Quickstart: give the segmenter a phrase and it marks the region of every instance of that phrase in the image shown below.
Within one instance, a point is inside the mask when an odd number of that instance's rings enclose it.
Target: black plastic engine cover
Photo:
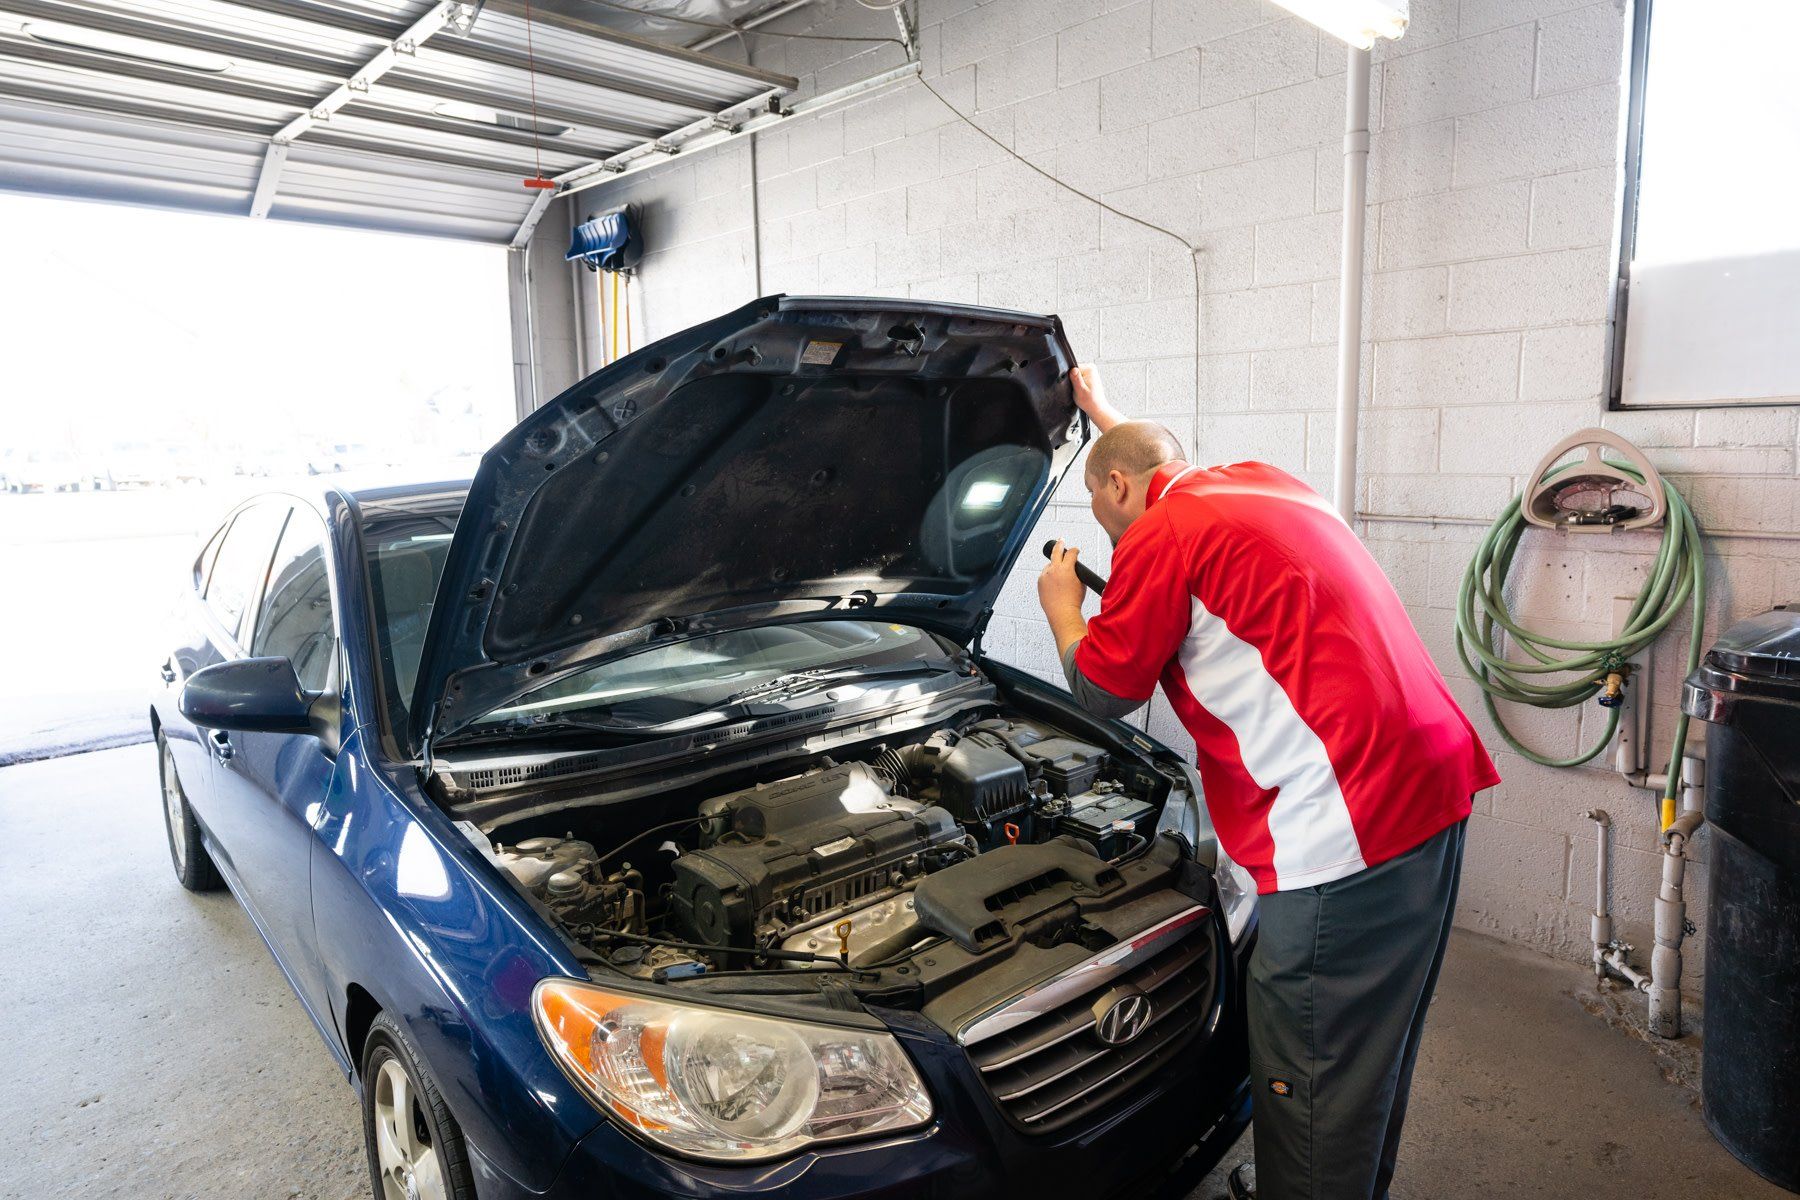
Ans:
[[[1212,872],[1191,858],[1180,838],[1162,833],[1140,854],[1112,866],[1072,839],[1058,839],[1036,846],[1000,847],[970,861],[933,873],[915,887],[914,902],[921,926],[950,939],[911,960],[911,975],[921,990],[924,1015],[952,1033],[996,1003],[1198,904],[1210,908],[1213,894]]]
[[[973,739],[989,738],[1004,745],[1025,767],[1032,783],[1042,781],[1051,794],[1073,796],[1089,791],[1109,761],[1106,751],[1099,746],[1079,741],[1033,723],[1024,721],[991,720],[975,725],[969,736]]]
[[[881,776],[859,762],[826,768],[709,802],[701,808],[717,832],[711,844],[675,859],[672,914],[690,938],[710,945],[747,947],[756,944],[759,923],[772,914],[791,920],[828,911],[902,881],[919,870],[917,854],[961,837],[961,832],[950,812],[891,795]]]
[[[1078,897],[1100,898],[1123,885],[1118,870],[1081,844],[1059,839],[1041,844],[1001,846],[974,860],[939,872],[920,882],[914,893],[915,911],[921,926],[950,938],[965,949],[976,950],[1008,940],[1009,930],[1047,911],[1069,904]]]
[[[913,750],[910,763],[914,775],[924,783],[919,795],[951,811],[961,822],[971,826],[987,825],[1025,812],[1030,796],[1027,774],[1024,764],[993,737],[976,733],[952,744],[926,743]]]

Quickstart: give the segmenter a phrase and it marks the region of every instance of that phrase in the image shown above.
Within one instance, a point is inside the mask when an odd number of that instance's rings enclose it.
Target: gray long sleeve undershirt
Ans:
[[[1146,701],[1129,699],[1115,695],[1095,683],[1081,672],[1075,661],[1075,653],[1081,642],[1078,638],[1061,657],[1061,663],[1071,692],[1078,703],[1096,716],[1109,719],[1123,718],[1141,707]]]

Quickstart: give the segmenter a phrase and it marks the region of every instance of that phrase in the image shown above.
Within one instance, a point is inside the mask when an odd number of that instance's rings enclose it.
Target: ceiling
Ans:
[[[634,16],[580,0],[306,0],[0,0],[0,189],[509,243],[534,221],[551,192],[524,186],[526,178],[550,178],[686,131],[727,127],[795,87],[795,80],[680,45],[716,43],[703,29]],[[706,18],[756,23],[758,13],[795,7],[766,0],[705,0]],[[694,14],[694,1],[640,0],[640,7]]]

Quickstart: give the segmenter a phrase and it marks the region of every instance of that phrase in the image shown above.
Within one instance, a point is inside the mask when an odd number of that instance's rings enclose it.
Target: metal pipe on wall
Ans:
[[[1672,1039],[1681,1036],[1681,1009],[1682,943],[1687,931],[1686,906],[1683,893],[1687,846],[1704,820],[1703,813],[1696,808],[1682,813],[1663,835],[1664,849],[1661,884],[1654,911],[1655,946],[1652,951],[1651,986],[1648,990],[1648,1019],[1651,1030],[1660,1037]]]
[[[1596,889],[1595,903],[1591,918],[1592,961],[1597,980],[1604,980],[1607,970],[1607,952],[1613,948],[1612,928],[1609,901],[1610,871],[1609,836],[1612,820],[1606,810],[1597,808],[1586,811],[1585,817],[1595,823],[1597,832]]]
[[[1357,508],[1357,456],[1361,363],[1362,317],[1369,138],[1370,51],[1351,46],[1347,52],[1342,251],[1339,307],[1339,341],[1333,494],[1335,506],[1346,522],[1355,521]]]

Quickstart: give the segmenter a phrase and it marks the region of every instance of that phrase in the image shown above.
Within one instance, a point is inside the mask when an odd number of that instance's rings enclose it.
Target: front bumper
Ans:
[[[899,1137],[821,1149],[777,1162],[738,1167],[691,1163],[655,1152],[607,1122],[596,1128],[576,1147],[547,1195],[557,1200],[684,1198],[699,1200],[778,1194],[785,1200],[989,1200],[1077,1196],[1085,1200],[1182,1192],[1215,1164],[1249,1124],[1250,1110],[1243,980],[1255,937],[1254,924],[1232,954],[1227,999],[1216,1029],[1187,1047],[1137,1096],[1088,1127],[1044,1135],[1023,1134],[1000,1114],[961,1046],[921,1021],[895,1019],[892,1024],[931,1090],[936,1110],[931,1126]]]

